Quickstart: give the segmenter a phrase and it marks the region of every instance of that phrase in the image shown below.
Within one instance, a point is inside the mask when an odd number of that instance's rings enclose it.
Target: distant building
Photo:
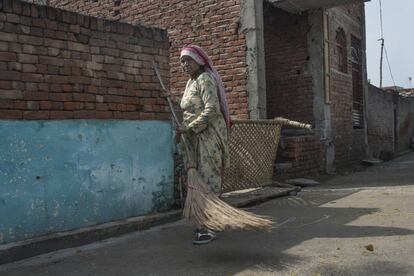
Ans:
[[[387,86],[389,87],[384,87],[382,88],[384,91],[396,93],[402,96],[406,97],[410,97],[414,96],[414,89],[412,88],[405,88],[398,86]]]

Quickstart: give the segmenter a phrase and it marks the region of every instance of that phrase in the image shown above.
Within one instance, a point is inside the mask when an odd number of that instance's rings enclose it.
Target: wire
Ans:
[[[395,81],[393,75],[390,64],[388,56],[387,50],[384,44],[385,55],[389,70],[390,74],[391,77],[394,85],[395,88],[396,86]]]

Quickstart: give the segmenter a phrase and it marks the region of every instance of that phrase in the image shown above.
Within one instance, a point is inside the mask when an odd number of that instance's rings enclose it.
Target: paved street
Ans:
[[[141,275],[414,275],[414,153],[409,153],[392,161],[371,167],[363,171],[330,179],[317,187],[304,189],[296,196],[278,198],[249,209],[259,214],[270,215],[278,221],[278,226],[272,233],[250,232],[233,232],[219,233],[218,239],[211,244],[203,246],[192,246],[192,227],[181,221],[89,245],[60,251],[16,263],[0,266],[0,276],[52,275],[67,276],[114,275],[118,276]]]

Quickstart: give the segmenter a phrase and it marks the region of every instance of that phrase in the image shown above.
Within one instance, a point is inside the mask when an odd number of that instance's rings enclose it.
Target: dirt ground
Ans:
[[[255,213],[271,216],[277,221],[275,229],[270,233],[236,231],[219,233],[216,241],[208,245],[196,246],[192,244],[192,226],[182,221],[165,225],[80,247],[58,251],[18,262],[0,266],[0,276],[53,275],[65,276],[108,275],[124,276],[135,275],[414,275],[414,153],[409,153],[392,161],[380,164],[361,171],[329,179],[319,186],[304,189],[295,196],[281,197],[250,208]]]

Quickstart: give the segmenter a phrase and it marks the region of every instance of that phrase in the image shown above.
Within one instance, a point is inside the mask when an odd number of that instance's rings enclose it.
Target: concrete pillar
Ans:
[[[362,44],[362,70],[363,92],[363,106],[364,115],[363,113],[364,119],[364,139],[366,151],[365,150],[366,157],[372,158],[372,152],[369,145],[368,140],[368,131],[367,124],[368,126],[367,119],[368,121],[367,109],[368,111],[367,103],[367,99],[369,96],[369,87],[367,73],[366,50],[366,35],[365,12],[365,3],[364,5],[362,15],[362,21],[361,26],[363,35]]]
[[[247,54],[246,58],[247,64],[247,88],[250,119],[262,119],[266,118],[266,92],[265,69],[263,26],[263,0],[242,0],[241,21],[241,31],[245,34],[246,40]]]
[[[309,67],[313,80],[313,85],[314,103],[313,101],[314,111],[315,132],[320,138],[325,156],[325,169],[327,173],[334,173],[335,169],[334,167],[335,153],[334,147],[332,142],[331,119],[331,114],[330,105],[326,102],[325,91],[324,52],[324,22],[323,18],[324,14],[322,9],[309,11],[308,17],[310,29],[308,38],[309,40],[309,57],[310,55]]]

